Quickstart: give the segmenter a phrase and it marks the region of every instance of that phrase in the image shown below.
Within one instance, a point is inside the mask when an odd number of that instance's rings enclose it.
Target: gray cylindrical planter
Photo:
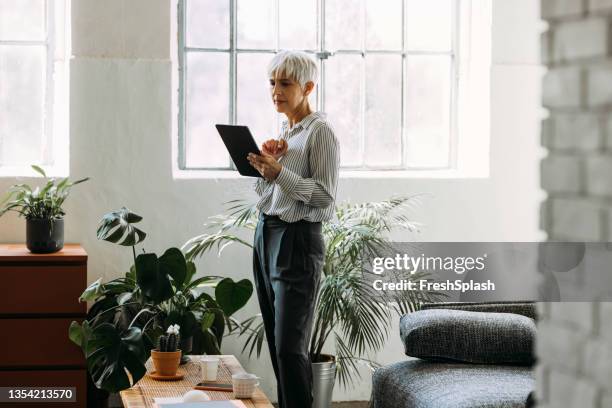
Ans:
[[[62,249],[64,245],[64,219],[58,219],[50,220],[48,219],[26,219],[26,244],[28,249],[34,253],[51,253],[56,252]]]
[[[313,408],[329,408],[331,405],[333,390],[335,380],[336,364],[334,360],[331,361],[312,363],[313,379]]]

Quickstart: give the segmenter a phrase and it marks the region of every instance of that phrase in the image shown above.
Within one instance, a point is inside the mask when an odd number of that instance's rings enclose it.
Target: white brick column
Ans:
[[[551,113],[542,125],[542,143],[548,150],[548,156],[541,162],[542,186],[549,196],[542,206],[541,224],[551,240],[590,241],[612,241],[612,0],[542,0],[542,18],[549,23],[549,30],[542,35],[542,61],[549,67],[543,83],[543,104]],[[537,346],[538,364],[536,371],[539,407],[612,408],[612,303],[542,303],[540,307],[540,317]]]

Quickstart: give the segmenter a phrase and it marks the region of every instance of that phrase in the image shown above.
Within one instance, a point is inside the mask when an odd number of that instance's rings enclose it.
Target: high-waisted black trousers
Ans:
[[[284,408],[310,408],[312,404],[312,371],[309,353],[309,347],[317,289],[324,259],[324,243],[322,235],[321,224],[302,221],[287,223],[277,217],[262,215],[255,230],[253,258],[254,279],[265,328],[267,341],[277,382],[279,407]]]

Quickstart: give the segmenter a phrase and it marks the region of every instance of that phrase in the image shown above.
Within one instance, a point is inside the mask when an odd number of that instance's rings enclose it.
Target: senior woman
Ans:
[[[306,53],[294,51],[281,51],[273,58],[268,67],[270,94],[276,109],[288,118],[283,124],[278,140],[271,139],[264,143],[261,155],[250,154],[248,159],[264,178],[256,182],[255,189],[260,197],[257,206],[261,214],[254,236],[253,266],[256,287],[273,366],[277,380],[279,406],[283,408],[312,407],[312,370],[308,347],[310,338],[318,284],[324,260],[325,245],[323,239],[321,222],[329,220],[333,214],[339,169],[339,144],[324,114],[311,109],[308,98],[315,87],[318,75],[317,64]]]

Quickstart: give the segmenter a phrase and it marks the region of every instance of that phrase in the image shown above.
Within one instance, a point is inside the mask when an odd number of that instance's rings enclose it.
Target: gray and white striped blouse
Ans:
[[[257,207],[262,212],[269,215],[275,215],[287,222],[293,222],[301,220],[312,222],[326,221],[332,218],[337,187],[340,159],[339,143],[330,125],[325,119],[325,114],[321,112],[314,112],[307,116],[290,128],[287,122],[283,123],[280,138],[287,140],[288,148],[286,154],[279,159],[282,169],[276,180],[270,182],[263,179],[258,179],[254,187],[260,198]]]

